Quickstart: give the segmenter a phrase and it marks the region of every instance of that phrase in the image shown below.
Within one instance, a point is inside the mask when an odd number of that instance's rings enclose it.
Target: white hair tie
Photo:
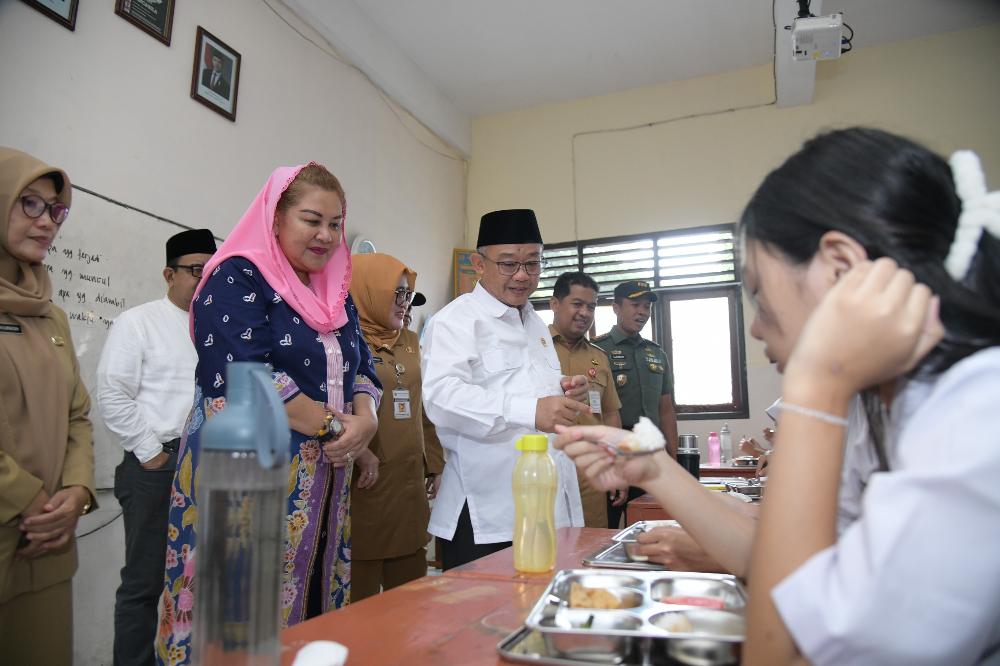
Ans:
[[[962,207],[954,239],[945,262],[945,268],[955,281],[962,281],[967,275],[978,248],[984,230],[988,231],[994,236],[1000,239],[1000,191],[988,192],[984,173],[978,156],[971,150],[962,150],[954,153],[949,161],[952,171],[956,191],[962,203]]]

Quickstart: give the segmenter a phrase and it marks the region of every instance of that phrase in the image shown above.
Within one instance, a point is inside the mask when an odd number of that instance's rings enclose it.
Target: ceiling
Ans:
[[[504,0],[498,3],[481,0],[353,0],[357,7],[460,109],[476,117],[771,63],[774,41],[771,0]],[[822,14],[841,12],[856,32],[855,48],[987,24],[1000,21],[1000,0],[824,0]]]

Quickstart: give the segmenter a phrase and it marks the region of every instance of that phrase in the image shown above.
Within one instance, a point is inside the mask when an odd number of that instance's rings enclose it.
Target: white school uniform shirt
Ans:
[[[871,473],[861,501],[861,516],[846,528],[836,544],[814,555],[771,591],[772,600],[799,649],[814,666],[878,664],[934,665],[1000,664],[1000,487],[991,471],[1000,468],[1000,436],[996,416],[1000,400],[1000,349],[990,348],[964,359],[932,381],[910,381],[892,403],[886,439],[891,471]]]
[[[97,399],[101,415],[109,429],[118,436],[124,449],[133,452],[141,462],[149,461],[161,452],[163,443],[179,437],[192,406],[195,392],[195,374],[198,358],[189,334],[189,314],[165,297],[128,310],[119,315],[109,332],[97,369]]]
[[[500,302],[478,284],[472,293],[460,296],[435,315],[426,327],[422,353],[422,397],[426,414],[435,425],[441,443],[448,453],[440,489],[435,500],[428,529],[431,534],[447,540],[452,540],[463,505],[467,501],[476,544],[504,542],[513,540],[514,508],[512,485],[513,466],[522,452],[515,449],[515,442],[524,435],[537,433],[534,422],[538,398],[562,394],[560,364],[547,326],[528,303],[519,311]],[[550,447],[549,451],[560,475],[555,510],[556,527],[583,526],[583,512],[574,464],[565,454]]]

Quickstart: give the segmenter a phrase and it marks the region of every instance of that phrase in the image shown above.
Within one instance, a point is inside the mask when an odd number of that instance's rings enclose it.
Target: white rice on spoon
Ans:
[[[659,429],[647,417],[641,416],[626,439],[616,446],[622,452],[633,453],[654,451],[665,448],[665,439]]]

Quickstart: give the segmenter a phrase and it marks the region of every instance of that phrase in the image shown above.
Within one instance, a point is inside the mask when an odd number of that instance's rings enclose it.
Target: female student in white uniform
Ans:
[[[748,577],[751,595],[743,664],[1000,664],[1000,486],[989,472],[1000,466],[1000,272],[1000,192],[988,193],[978,158],[964,150],[947,162],[911,141],[877,130],[851,129],[818,136],[767,177],[743,213],[744,279],[758,306],[751,330],[784,374],[783,403],[767,493],[757,529]],[[871,421],[874,441],[881,441],[890,471],[873,473],[862,497],[862,515],[837,537],[837,498],[849,400],[861,390],[881,402],[888,418]],[[557,442],[599,488],[635,483],[656,496],[670,496],[672,477],[665,453],[624,461],[582,438],[618,442],[625,433],[598,427],[565,430]],[[696,513],[677,518],[697,538],[700,527]]]

